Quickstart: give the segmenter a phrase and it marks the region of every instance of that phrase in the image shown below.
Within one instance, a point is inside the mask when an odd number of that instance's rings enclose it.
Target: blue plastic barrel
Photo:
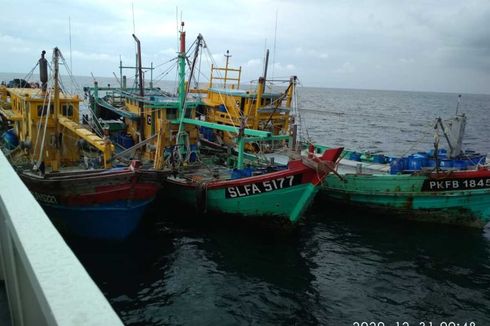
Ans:
[[[11,129],[7,131],[2,135],[2,138],[7,148],[7,149],[12,150],[16,148],[19,144],[19,141],[17,136],[14,130],[12,129]]]
[[[384,155],[380,154],[378,155],[374,155],[373,158],[373,163],[384,164],[386,163],[386,157]]]
[[[191,155],[190,153],[189,161],[191,162],[195,162],[197,159],[197,145],[195,144],[191,145],[190,144]]]
[[[234,169],[233,171],[232,169],[231,175],[231,179],[237,179],[241,178],[242,175],[240,170],[236,169]]]
[[[423,152],[421,152],[412,155],[408,157],[408,164],[407,169],[416,171],[421,170],[421,168],[426,166],[428,165],[428,161],[427,154]]]
[[[436,160],[432,158],[433,159],[428,159],[427,163],[427,167],[431,167],[432,168],[436,167]]]
[[[466,160],[453,160],[453,168],[460,170],[465,170],[467,169],[468,161]]]
[[[402,172],[402,171],[407,169],[407,164],[408,159],[406,158],[395,158],[397,159],[393,159],[390,163],[390,174],[397,174]]]
[[[448,159],[443,159],[441,160],[440,161],[440,168],[442,169],[446,169],[453,168],[454,162],[454,160]]]
[[[133,146],[134,144],[133,138],[128,134],[127,134],[122,133],[118,135],[118,143],[125,148],[129,148]]]
[[[201,133],[204,139],[211,141],[213,141],[215,140],[215,136],[213,130],[213,129],[205,127],[201,127]]]
[[[361,154],[356,152],[351,152],[353,153],[350,153],[349,159],[355,161],[361,161]]]
[[[245,168],[243,169],[236,169],[232,170],[231,177],[231,179],[237,179],[241,178],[248,177],[252,176],[254,169],[252,168]]]
[[[385,157],[385,161],[386,163],[390,163],[391,165],[391,162],[397,159],[396,157],[386,156]]]
[[[475,157],[471,157],[472,165],[480,164],[482,165],[486,164],[486,155],[476,155]]]

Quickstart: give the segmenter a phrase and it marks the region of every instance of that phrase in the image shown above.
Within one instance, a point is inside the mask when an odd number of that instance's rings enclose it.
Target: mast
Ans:
[[[295,89],[297,80],[297,76],[293,76],[291,77],[290,78],[290,86],[287,93],[286,107],[290,109],[291,105],[294,93],[295,93]]]
[[[122,73],[123,68],[122,65],[122,58],[120,55],[120,59],[119,72],[121,83],[122,83],[123,76]],[[121,87],[124,88],[126,87]]]
[[[184,22],[181,23],[182,28],[180,34],[180,50],[178,55],[179,73],[179,89],[178,93],[179,97],[179,126],[177,134],[176,139],[177,150],[180,157],[180,149],[183,144],[183,140],[184,140],[182,136],[186,136],[185,130],[183,130],[183,125],[185,117],[186,109],[186,97],[188,89],[191,84],[194,72],[199,51],[203,38],[201,34],[198,35],[197,40],[195,47],[194,57],[190,68],[189,75],[189,80],[186,86],[185,77],[186,54],[185,43],[185,31],[183,30]]]
[[[291,112],[291,106],[293,101],[293,97],[295,96],[297,80],[297,76],[293,76],[291,77],[290,78],[290,83],[287,91],[286,98],[286,107],[289,109],[288,116]],[[284,130],[288,130],[290,127],[290,120],[289,118],[284,120]],[[296,138],[296,136],[297,130],[294,130],[294,138]],[[293,128],[297,128],[296,124],[295,126],[294,124]]]
[[[40,74],[40,79],[42,86],[42,91],[43,95],[45,94],[47,90],[48,74],[48,63],[46,58],[45,57],[46,51],[43,50],[41,56],[39,60]]]
[[[140,112],[139,131],[141,136],[141,140],[145,140],[144,131],[144,123],[145,119],[144,114],[144,101],[143,103],[144,96],[144,92],[143,73],[142,68],[141,49],[140,40],[135,36],[137,35],[133,34],[132,35],[135,40],[137,44],[137,72],[139,80],[139,94],[140,98],[139,103]]]
[[[225,72],[224,79],[224,83],[223,88],[227,89],[226,88],[226,85],[228,72],[229,62],[229,58],[232,56],[229,54],[229,50],[227,50],[225,55],[224,56],[226,57]]]
[[[184,23],[182,20],[181,24],[180,37],[180,47],[178,55],[178,78],[179,76],[178,85],[179,117],[179,121],[178,132],[177,132],[174,151],[181,157],[182,151],[181,147],[184,143],[184,140],[182,138],[183,134],[183,123],[185,116],[185,101],[186,97],[185,76],[186,55],[185,44],[185,38]]]
[[[60,127],[58,119],[60,107],[59,92],[60,92],[59,85],[59,61],[60,51],[56,46],[54,49],[54,114],[53,116],[56,128],[55,141],[56,139],[55,150],[55,155],[54,159],[51,164],[52,171],[58,171],[60,164],[60,154],[61,138]],[[48,107],[46,114],[48,114],[50,108]]]
[[[256,102],[254,114],[254,118],[253,129],[258,129],[259,121],[259,111],[258,111],[261,106],[262,98],[263,92],[264,94],[265,83],[265,79],[261,76],[258,81],[258,85],[256,97]]]
[[[267,49],[266,53],[265,62],[263,78],[264,80],[264,85],[267,79],[268,64],[269,58],[269,49]]]
[[[269,49],[267,49],[266,53],[264,71],[263,77],[260,77],[258,81],[257,93],[256,96],[256,102],[254,114],[254,118],[253,129],[257,129],[259,125],[259,121],[258,120],[259,116],[258,111],[261,106],[262,98],[265,88],[268,66],[269,53]]]
[[[185,93],[186,93],[185,86],[185,66],[186,62],[185,57],[186,59],[185,50],[186,52],[185,45],[185,38],[186,34],[184,30],[184,22],[181,22],[180,41],[180,50],[178,56],[179,76],[179,80],[178,95],[180,107],[180,114],[184,114],[183,109],[184,111]]]
[[[153,68],[154,70],[153,66],[153,62],[151,62],[150,68],[151,66],[150,73],[150,85],[149,85],[151,90],[153,90]]]

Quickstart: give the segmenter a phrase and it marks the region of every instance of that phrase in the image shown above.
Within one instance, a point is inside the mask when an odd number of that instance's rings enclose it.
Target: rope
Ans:
[[[39,60],[34,67],[32,69],[23,79],[27,81],[29,81],[30,77],[31,78],[34,71],[39,64]]]
[[[45,114],[47,113],[43,111],[46,109],[46,103],[49,95],[49,91],[47,90],[45,95],[44,96],[41,114]],[[38,121],[36,136],[38,138],[40,133],[42,122],[41,124],[42,119],[40,119],[39,123]],[[37,140],[35,146],[33,153],[36,154],[37,148],[39,142]],[[52,75],[48,81],[48,85],[53,79],[53,76]],[[50,108],[48,107],[47,107],[48,110]]]
[[[51,96],[49,96],[48,104],[47,108],[47,112],[45,112],[45,122],[43,135],[40,149],[38,163],[37,161],[37,166],[38,168],[43,160],[44,150],[45,139],[48,123],[48,119],[50,112],[51,100]],[[43,111],[44,113],[44,108],[46,107],[43,107]]]

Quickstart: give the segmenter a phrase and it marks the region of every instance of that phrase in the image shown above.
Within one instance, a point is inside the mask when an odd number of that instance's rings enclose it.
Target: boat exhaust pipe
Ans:
[[[47,89],[48,75],[48,63],[46,59],[45,58],[46,51],[43,50],[41,54],[41,58],[39,59],[40,79],[42,87],[42,92],[45,93]]]

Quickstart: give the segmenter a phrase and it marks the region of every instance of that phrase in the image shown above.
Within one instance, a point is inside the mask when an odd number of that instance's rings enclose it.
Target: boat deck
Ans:
[[[228,180],[232,178],[231,177],[232,172],[229,168],[222,166],[215,166],[211,168],[205,165],[200,165],[202,166],[197,166],[183,172],[183,173],[176,176],[169,176],[168,178],[172,180],[183,182],[183,181],[192,182],[207,182]]]

